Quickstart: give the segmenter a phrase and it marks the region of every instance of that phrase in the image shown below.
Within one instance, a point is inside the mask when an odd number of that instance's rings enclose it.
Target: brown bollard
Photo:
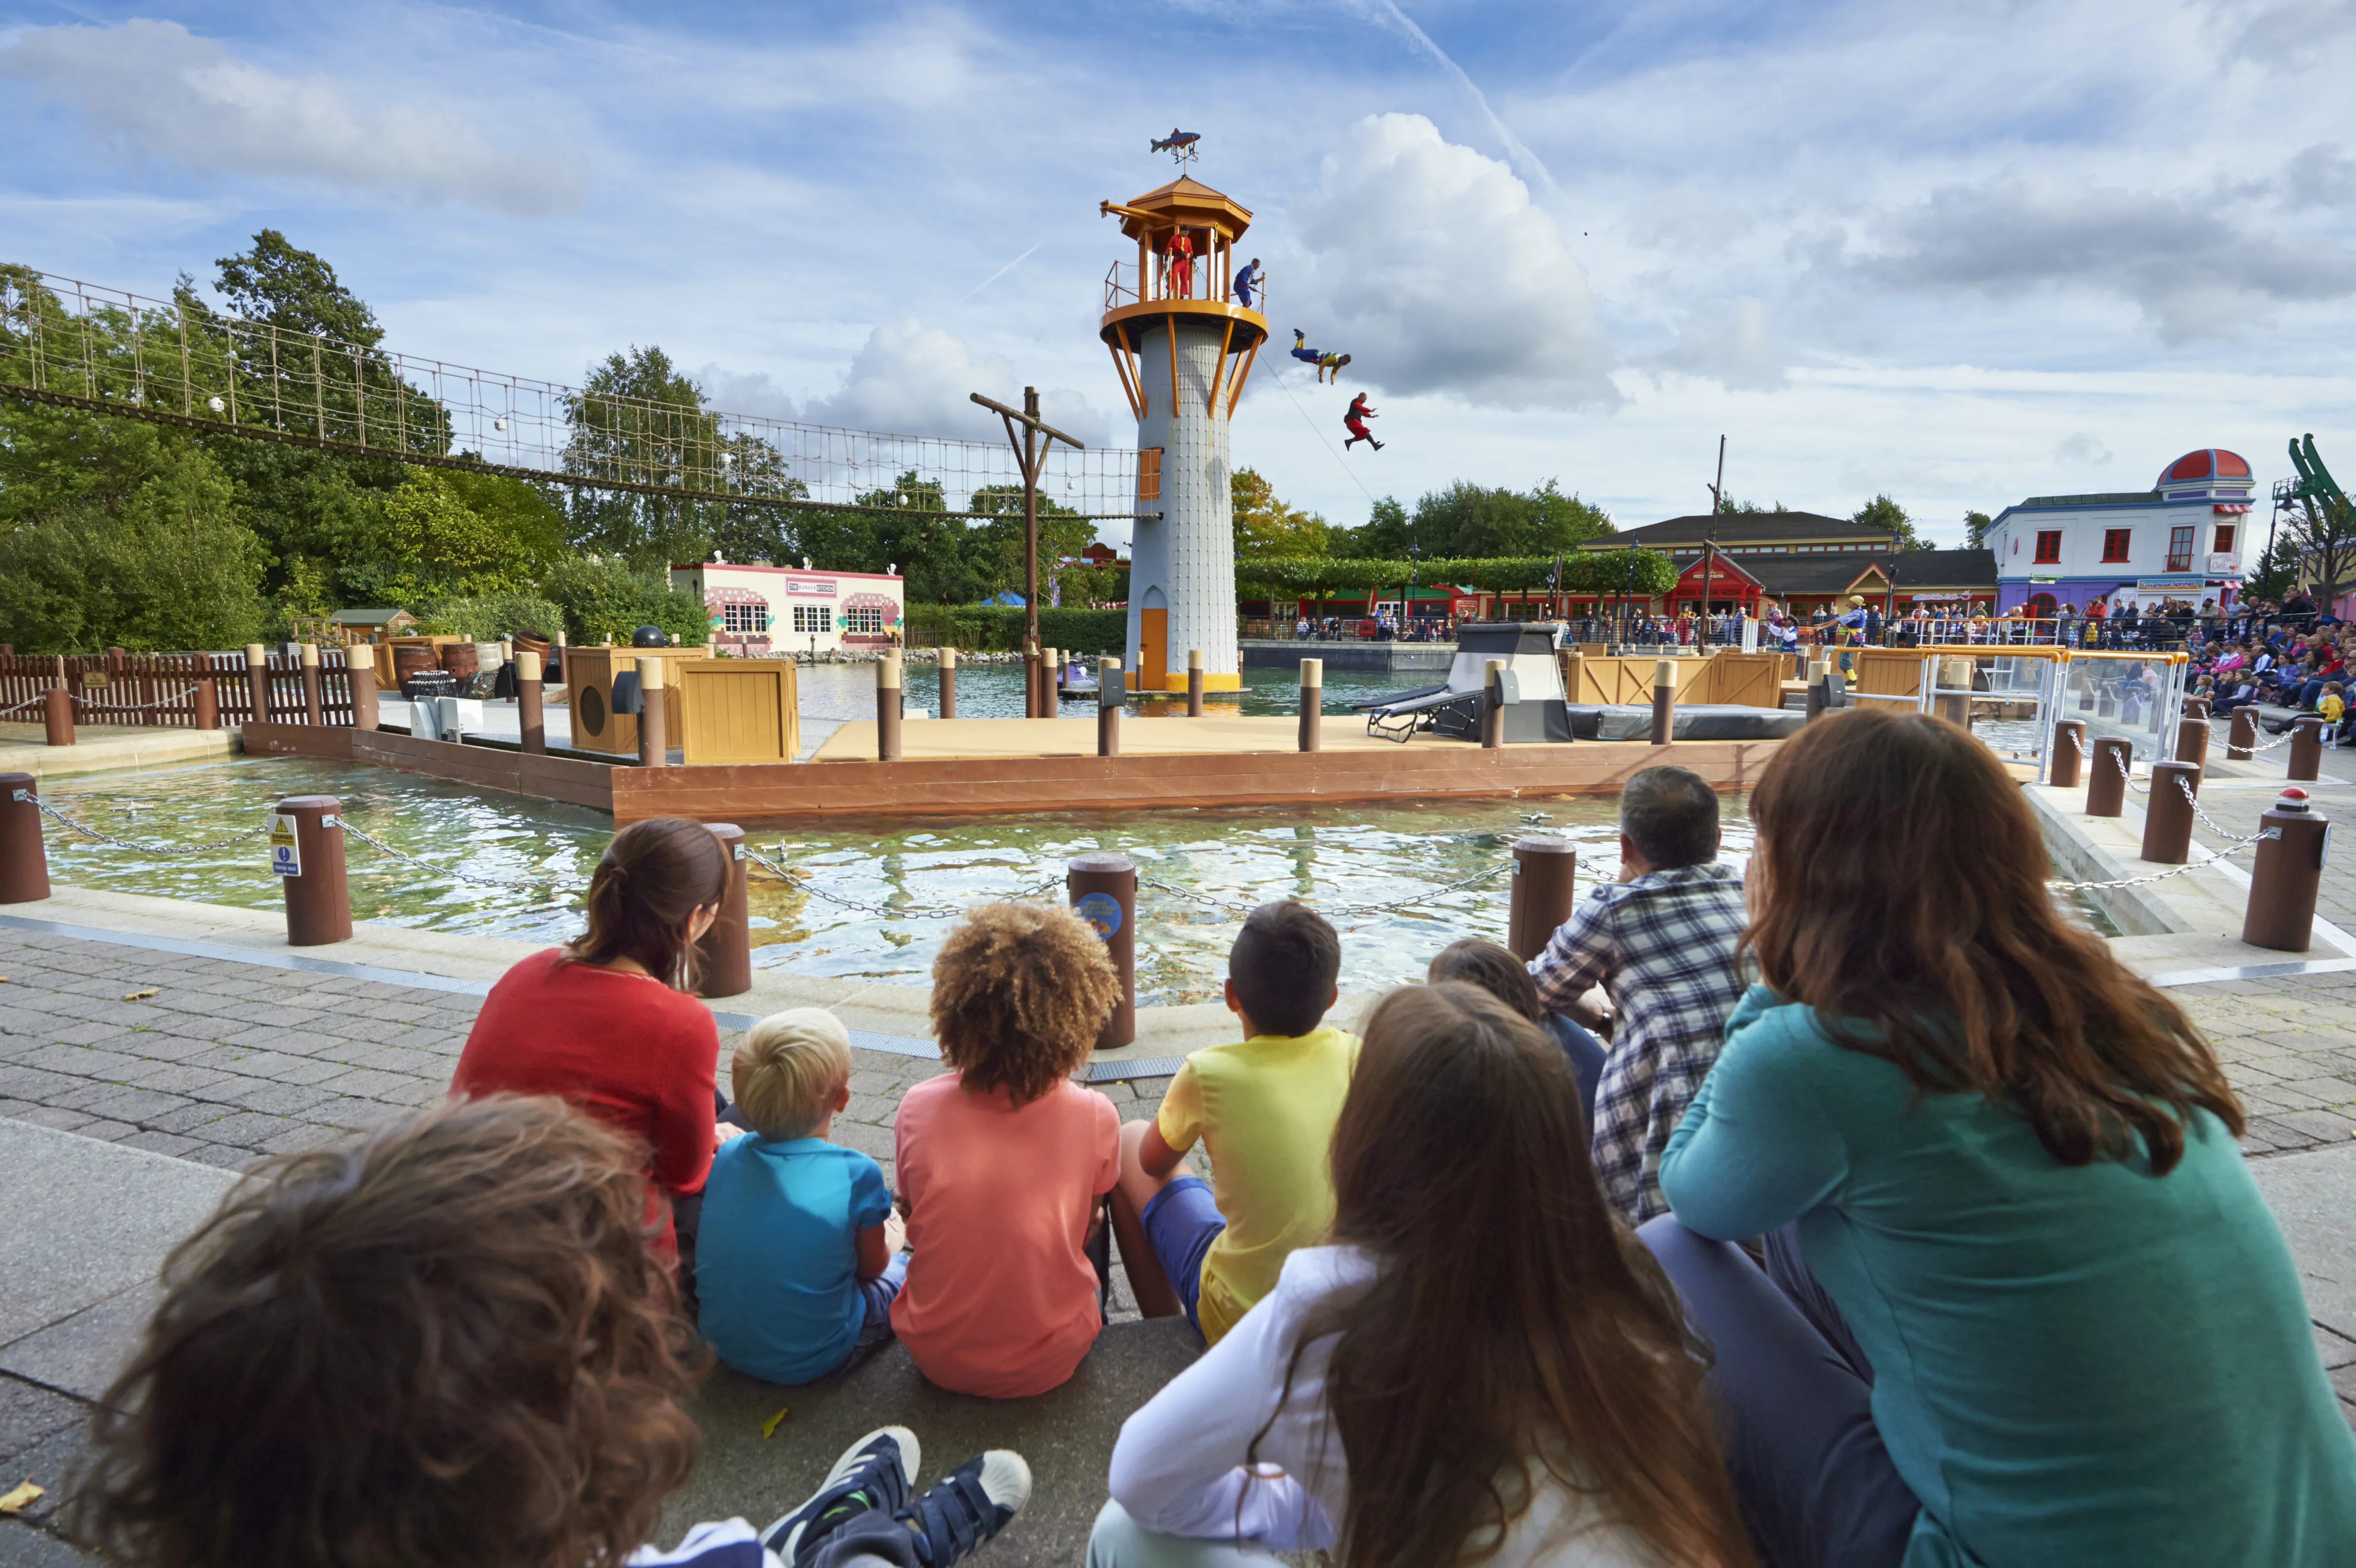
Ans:
[[[1483,749],[1497,749],[1501,747],[1504,712],[1501,678],[1506,668],[1506,662],[1499,659],[1485,660],[1480,729],[1481,744]]]
[[[638,717],[639,762],[641,766],[659,767],[668,765],[668,743],[664,688],[664,661],[658,657],[640,657],[637,662],[644,703]]]
[[[1569,920],[1576,896],[1576,848],[1569,840],[1533,836],[1517,840],[1512,851],[1515,864],[1510,886],[1508,948],[1526,963],[1538,958],[1560,926]]]
[[[944,645],[938,651],[938,717],[944,720],[957,718],[956,679],[957,672],[957,649]]]
[[[1076,857],[1067,861],[1066,884],[1072,911],[1089,924],[1102,939],[1120,981],[1120,998],[1100,1029],[1095,1049],[1103,1051],[1130,1044],[1136,1039],[1134,957],[1137,876],[1134,863],[1125,855],[1098,851]]]
[[[716,919],[698,944],[700,978],[698,994],[708,998],[741,995],[752,987],[752,969],[749,952],[747,883],[748,866],[744,830],[734,824],[706,824],[729,860],[728,879]]]
[[[2054,725],[2051,745],[2048,783],[2054,787],[2075,788],[2081,781],[2085,741],[2083,720],[2062,720]]]
[[[1655,662],[1652,721],[1650,741],[1654,746],[1671,744],[1674,730],[1674,696],[1677,672],[1676,660],[1662,659]]]
[[[1044,712],[1051,717],[1060,717],[1060,702],[1066,685],[1066,673],[1064,664],[1063,650],[1051,647],[1043,650],[1043,659],[1046,672]]]
[[[267,651],[262,644],[248,644],[244,649],[251,701],[252,720],[255,722],[270,722],[273,719],[269,704],[270,685],[267,666]]]
[[[0,903],[20,903],[45,900],[51,895],[35,775],[23,773],[0,773]]]
[[[1026,644],[1023,657],[1026,718],[1041,717],[1040,694],[1040,662],[1036,649]]]
[[[519,723],[521,752],[544,755],[546,750],[543,678],[541,655],[525,649],[516,656]]]
[[[2205,717],[2187,717],[2179,721],[2174,753],[2175,761],[2192,764],[2195,773],[2194,784],[2196,793],[2201,780],[2204,776],[2210,740],[2210,723]]]
[[[2291,781],[2310,782],[2319,779],[2324,720],[2320,715],[2304,715],[2294,720],[2288,752],[2286,775]]]
[[[298,795],[279,800],[270,838],[273,868],[282,876],[289,946],[322,945],[350,939],[352,927],[338,798],[329,795]]]
[[[49,746],[72,746],[76,740],[72,694],[66,687],[59,686],[48,688],[44,697],[45,741]]]
[[[380,726],[376,673],[372,658],[355,658],[351,649],[346,651],[346,674],[352,715],[352,729],[375,731]]]
[[[2248,706],[2235,708],[2231,715],[2227,758],[2233,761],[2250,761],[2256,744],[2257,730],[2255,709]]]
[[[305,723],[316,728],[322,723],[321,684],[321,670],[318,646],[312,643],[299,644],[301,671],[305,698]]]
[[[2126,787],[2126,770],[2132,767],[2132,743],[2122,737],[2103,737],[2094,741],[2088,765],[2088,786],[2085,814],[2091,816],[2116,817],[2122,815]]]
[[[903,753],[902,730],[904,698],[902,668],[899,655],[894,651],[885,653],[876,665],[876,706],[878,758],[884,762],[900,760]]]
[[[2182,865],[2189,857],[2195,811],[2186,791],[2197,785],[2199,770],[2195,763],[2161,760],[2152,764],[2140,858],[2148,862]]]
[[[2261,827],[2265,836],[2256,842],[2242,939],[2246,944],[2301,954],[2311,947],[2314,912],[2329,838],[2329,823],[2313,811],[2307,791],[2288,786],[2281,792],[2274,807],[2262,815]]]
[[[1119,730],[1121,712],[1119,672],[1121,668],[1119,659],[1100,656],[1098,661],[1098,755],[1101,757],[1118,756],[1120,752]]]
[[[1205,680],[1205,655],[1201,649],[1190,649],[1188,655],[1186,701],[1187,717],[1202,717],[1204,713],[1204,699]]]
[[[1303,753],[1322,751],[1322,691],[1323,660],[1306,657],[1300,662],[1300,684],[1298,748]]]
[[[1967,690],[1954,690],[1938,695],[1935,706],[1939,719],[1968,730],[1972,720],[1971,698]],[[1972,661],[1967,658],[1942,658],[1936,662],[1937,684],[1951,688],[1969,688],[1972,680]]]
[[[2211,716],[2210,702],[2206,697],[2188,696],[2182,700],[2182,713],[2184,717],[2206,720]]]
[[[194,683],[192,725],[198,731],[214,731],[220,728],[218,694],[214,677],[199,677]]]

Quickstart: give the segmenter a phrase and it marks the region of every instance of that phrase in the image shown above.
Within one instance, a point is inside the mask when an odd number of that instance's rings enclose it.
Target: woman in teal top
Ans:
[[[1753,1528],[1782,1568],[1821,1563],[1886,1565],[2163,1564],[2332,1568],[2356,1562],[2356,1445],[2316,1351],[2294,1264],[2235,1144],[2244,1118],[2211,1051],[2174,1004],[2115,962],[2102,940],[2061,920],[2043,884],[2045,855],[2035,819],[1994,756],[1962,730],[1925,717],[1861,709],[1814,725],[1782,748],[1754,792],[1749,944],[1762,976],[1730,1021],[1725,1049],[1663,1155],[1659,1179],[1675,1214],[1645,1229],[1719,1358],[1713,1376],[1730,1425],[1730,1462]],[[1726,1243],[1767,1235],[1766,1275]]]

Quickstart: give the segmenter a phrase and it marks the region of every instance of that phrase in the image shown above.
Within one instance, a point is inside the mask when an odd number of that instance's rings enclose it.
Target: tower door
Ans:
[[[1168,610],[1163,607],[1141,608],[1140,619],[1141,646],[1139,660],[1139,685],[1141,689],[1161,690],[1167,687],[1168,656]]]

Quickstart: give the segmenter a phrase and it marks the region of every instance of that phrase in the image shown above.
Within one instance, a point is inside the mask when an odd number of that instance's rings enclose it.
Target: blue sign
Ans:
[[[1095,891],[1083,896],[1073,905],[1074,912],[1089,924],[1102,939],[1108,941],[1122,926],[1121,908],[1118,900],[1108,893]]]

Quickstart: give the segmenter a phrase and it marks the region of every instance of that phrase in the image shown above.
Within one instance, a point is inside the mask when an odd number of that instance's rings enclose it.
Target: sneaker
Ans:
[[[894,1518],[916,1535],[918,1556],[926,1568],[942,1568],[970,1553],[1003,1529],[1028,1502],[1032,1488],[1031,1469],[1018,1453],[992,1449],[961,1465],[909,1506],[896,1511]]]
[[[843,1452],[818,1490],[798,1509],[779,1519],[761,1533],[761,1543],[790,1565],[798,1562],[801,1544],[808,1539],[814,1546],[846,1520],[875,1508],[895,1515],[908,1505],[911,1489],[910,1477],[920,1469],[921,1448],[915,1433],[902,1426],[887,1426],[866,1435]]]

